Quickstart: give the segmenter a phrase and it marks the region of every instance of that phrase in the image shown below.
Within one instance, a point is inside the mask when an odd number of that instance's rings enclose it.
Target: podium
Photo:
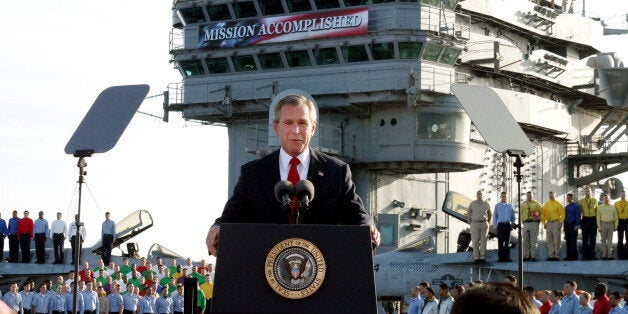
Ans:
[[[211,313],[377,313],[374,279],[371,238],[368,226],[307,225],[247,224],[222,224],[220,232]]]

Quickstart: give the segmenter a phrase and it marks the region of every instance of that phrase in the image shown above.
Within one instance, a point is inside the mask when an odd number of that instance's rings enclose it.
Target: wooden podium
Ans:
[[[250,224],[221,224],[211,313],[377,313],[374,280],[371,238],[368,226],[305,225]]]

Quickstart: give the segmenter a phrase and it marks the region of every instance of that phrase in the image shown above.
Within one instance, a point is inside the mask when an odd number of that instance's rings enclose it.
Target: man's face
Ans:
[[[12,214],[13,218],[17,218],[18,215],[17,211],[13,211]]]
[[[550,200],[554,200],[554,193],[552,192],[551,191],[548,195],[548,196]]]
[[[89,265],[88,262],[84,262],[83,265],[83,269],[85,270],[89,269]]]
[[[57,217],[58,220],[60,220],[62,216],[62,214],[61,213],[57,213],[56,217]]]
[[[534,198],[533,197],[532,193],[528,192],[527,194],[526,192],[526,198],[529,202],[530,201]]]
[[[585,194],[587,198],[590,197],[591,197],[591,190],[590,188],[586,188],[585,190]]]
[[[447,293],[448,295],[449,290],[445,288],[446,289],[440,288],[439,289],[439,296],[442,298],[446,297]]]
[[[14,283],[10,285],[10,290],[12,293],[16,293],[18,290],[17,285],[18,284]]]
[[[549,298],[549,294],[545,292],[542,292],[540,296],[539,301],[544,302],[546,302]]]
[[[506,201],[506,194],[500,194],[500,198],[502,203],[505,203]]]
[[[310,120],[310,109],[306,106],[295,106],[286,104],[281,107],[278,118],[278,122],[273,122],[274,133],[280,138],[281,146],[288,155],[295,157],[302,153],[309,145],[310,140],[314,133],[317,125]]]
[[[615,297],[615,296],[611,294],[609,297],[609,305],[612,307],[614,307],[618,305],[620,301],[620,300]]]
[[[476,193],[476,198],[478,201],[482,201],[483,195],[481,192],[477,192],[479,193]]]
[[[574,288],[569,285],[570,284],[565,284],[564,286],[564,290],[568,295],[573,293],[574,292]]]
[[[43,211],[40,211],[39,214],[39,218],[43,218],[44,214]]]
[[[628,288],[625,288],[623,293],[622,296],[625,302],[627,302],[626,305],[627,307],[628,305]]]
[[[573,196],[569,195],[567,195],[567,201],[570,203],[574,202],[573,201]]]
[[[28,218],[29,212],[28,211],[24,211],[24,218]]]
[[[39,290],[41,290],[39,291],[43,294],[45,294],[47,290],[46,285],[41,285]]]
[[[107,213],[105,215],[106,220],[109,220],[110,219],[110,215],[111,214]]]
[[[587,305],[589,302],[589,301],[585,296],[581,294],[579,297],[579,304],[583,306]]]
[[[604,204],[608,204],[607,205],[609,204],[609,199],[608,195],[604,195],[603,200]]]
[[[417,297],[419,294],[419,290],[414,288],[411,288],[411,296],[413,297]]]

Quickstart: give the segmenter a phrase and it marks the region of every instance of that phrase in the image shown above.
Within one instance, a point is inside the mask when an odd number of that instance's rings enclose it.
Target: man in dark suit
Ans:
[[[216,256],[220,223],[292,223],[290,216],[274,196],[274,185],[281,180],[307,178],[314,185],[316,197],[310,203],[310,210],[304,214],[303,223],[314,224],[370,225],[372,240],[375,245],[379,245],[380,237],[372,218],[366,212],[360,198],[356,193],[349,166],[340,160],[310,149],[309,142],[316,129],[317,121],[317,112],[314,104],[302,95],[288,95],[278,101],[274,109],[273,128],[281,143],[281,149],[260,159],[249,162],[241,167],[241,173],[232,196],[227,202],[221,216],[209,230],[206,242],[210,254]]]

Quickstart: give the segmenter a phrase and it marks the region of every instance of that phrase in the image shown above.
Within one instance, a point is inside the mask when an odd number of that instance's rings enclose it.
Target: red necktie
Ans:
[[[288,179],[293,185],[295,185],[300,181],[300,177],[297,169],[297,165],[301,162],[298,158],[294,157],[290,160],[290,167],[287,180]],[[296,196],[294,196],[293,199],[294,202],[291,205],[292,214],[289,217],[289,223],[292,224],[294,223],[292,216],[293,217],[296,205]]]
[[[293,185],[296,185],[299,180],[300,182],[300,177],[298,172],[297,167],[300,162],[299,158],[293,157],[290,161],[290,167],[287,180],[288,179]]]

